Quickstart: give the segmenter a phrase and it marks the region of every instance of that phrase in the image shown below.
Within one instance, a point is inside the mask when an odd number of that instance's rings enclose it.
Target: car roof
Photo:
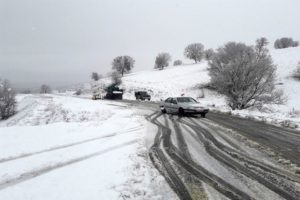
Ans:
[[[166,99],[171,98],[190,98],[195,99],[193,97],[185,96],[181,96],[177,97],[169,97]]]

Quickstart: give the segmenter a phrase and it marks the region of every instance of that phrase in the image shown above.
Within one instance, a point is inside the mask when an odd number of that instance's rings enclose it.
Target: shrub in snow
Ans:
[[[97,72],[92,72],[91,78],[93,79],[91,80],[97,81],[101,78],[101,74],[100,76]]]
[[[248,46],[242,43],[230,42],[219,48],[213,57],[211,62],[209,62],[209,73],[211,77],[211,83],[218,91],[226,96],[228,101],[228,105],[233,109],[243,109],[268,103],[282,103],[283,101],[281,92],[277,92],[274,85],[276,71],[276,67],[273,63],[268,51],[265,46],[267,44],[261,45],[260,40],[257,40],[256,47]]]
[[[52,92],[51,87],[49,85],[43,84],[40,89],[40,93],[43,94],[47,94]]]
[[[300,116],[300,110],[296,110],[295,108],[292,108],[288,113],[290,117],[296,117]]]
[[[299,62],[296,69],[293,74],[292,76],[297,79],[300,80],[300,62]]]
[[[119,56],[115,58],[114,59],[112,63],[112,69],[117,70],[115,71],[119,72],[123,77],[124,73],[127,73],[131,71],[134,66],[135,60],[131,57],[126,55],[124,56]]]
[[[204,45],[203,45],[200,43],[192,43],[194,44],[190,44],[185,48],[184,53],[185,57],[187,57],[187,58],[195,61],[195,63],[196,63],[201,61],[204,55]]]
[[[82,94],[82,90],[80,89],[79,89],[75,92],[75,96],[76,94],[77,96]]]
[[[15,98],[15,93],[13,89],[11,88],[10,84],[7,80],[3,81],[0,80],[0,120],[9,118],[11,116],[15,114],[16,103]]]
[[[274,48],[276,49],[280,49],[292,47],[296,47],[299,46],[299,42],[298,41],[294,41],[292,38],[282,37],[284,38],[277,39],[274,44]]]
[[[177,66],[182,65],[182,61],[180,60],[175,60],[173,64],[175,66]]]
[[[163,53],[159,53],[156,58],[155,61],[155,67],[153,68],[162,69],[160,70],[165,69],[163,68],[169,66],[169,63],[171,59],[171,57],[169,53],[165,53],[165,52]]]

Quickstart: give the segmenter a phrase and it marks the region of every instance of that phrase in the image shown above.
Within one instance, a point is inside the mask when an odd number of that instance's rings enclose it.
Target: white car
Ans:
[[[93,94],[92,99],[95,100],[99,99],[103,99],[103,95],[102,94],[100,91],[94,91]]]
[[[209,111],[209,109],[205,108],[198,102],[194,99],[190,97],[170,97],[161,103],[160,107],[162,112],[165,113],[172,113],[181,115],[194,114],[200,114],[203,118]]]

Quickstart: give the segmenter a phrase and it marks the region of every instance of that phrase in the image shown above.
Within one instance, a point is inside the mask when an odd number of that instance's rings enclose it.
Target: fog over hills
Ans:
[[[117,56],[126,54],[131,56],[136,60],[135,71],[153,68],[155,56],[160,52],[169,52],[173,59],[184,59],[183,50],[186,45],[192,42],[201,42],[208,48],[216,48],[228,41],[241,41],[252,45],[257,37],[265,36],[273,43],[276,38],[287,36],[299,40],[300,31],[294,21],[300,18],[298,10],[300,3],[296,0],[279,1],[265,0],[248,1],[230,0],[223,1],[215,0],[190,0],[186,1],[174,0],[90,0],[86,1],[76,0],[71,1],[65,0],[42,1],[28,0],[0,0],[0,77],[9,79],[18,87],[38,87],[43,83],[48,83],[54,87],[68,85],[87,81],[91,72],[96,71],[104,74],[110,71],[113,58]]]

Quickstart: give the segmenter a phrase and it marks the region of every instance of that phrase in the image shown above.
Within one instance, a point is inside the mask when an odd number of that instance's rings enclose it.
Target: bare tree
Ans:
[[[228,101],[228,105],[233,109],[243,109],[260,105],[264,103],[282,103],[283,101],[282,94],[275,89],[275,83],[274,85],[276,68],[270,56],[267,52],[266,45],[268,43],[257,42],[255,47],[249,46],[242,43],[230,42],[219,48],[213,57],[212,62],[209,63],[209,73],[211,77],[211,83],[218,91],[226,96]]]
[[[15,94],[15,93],[10,84],[9,81],[6,80],[2,81],[0,79],[0,120],[6,119],[15,114],[16,105]]]
[[[189,59],[191,59],[195,61],[195,63],[200,62],[202,59],[204,55],[204,45],[203,45],[200,43],[194,43],[189,45],[185,48],[184,53],[184,55]]]
[[[50,86],[45,84],[43,84],[40,89],[40,93],[43,94],[47,94],[52,92],[50,91],[52,91]]]
[[[264,58],[262,57],[267,57],[269,52],[269,51],[266,47],[269,43],[267,39],[268,38],[262,37],[260,39],[259,37],[256,41],[255,49],[257,57],[257,59]]]
[[[101,75],[96,72],[92,72],[91,78],[95,81],[98,81],[101,77]]]
[[[296,79],[300,80],[300,62],[299,62],[292,76]]]
[[[115,58],[114,59],[112,63],[112,69],[117,70],[115,71],[119,72],[123,77],[124,73],[127,73],[131,71],[134,66],[135,60],[131,57],[126,55],[124,56],[119,56]]]
[[[211,61],[213,57],[214,53],[214,50],[212,49],[208,49],[204,51],[204,59],[208,61]]]
[[[156,57],[155,61],[155,65],[154,68],[161,69],[161,70],[165,68],[164,67],[170,66],[169,65],[170,60],[171,62],[171,57],[169,53],[163,52],[165,53],[159,53]]]
[[[115,85],[120,85],[122,82],[121,75],[117,72],[115,71],[111,73],[112,84]]]
[[[182,61],[180,60],[175,60],[173,64],[175,66],[177,66],[182,65]]]

